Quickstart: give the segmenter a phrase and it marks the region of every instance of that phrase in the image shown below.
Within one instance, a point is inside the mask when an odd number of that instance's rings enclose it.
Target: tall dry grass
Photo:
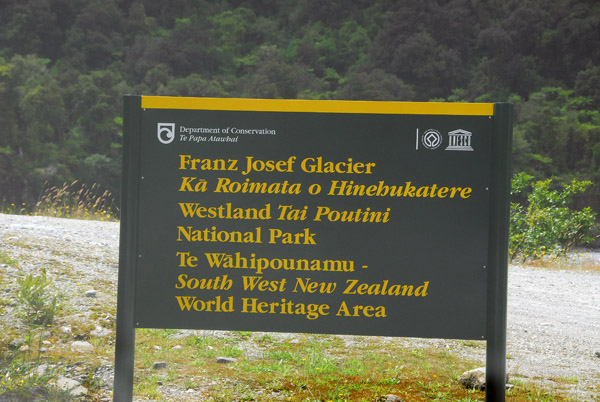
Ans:
[[[114,197],[108,190],[102,191],[96,183],[90,187],[76,180],[70,183],[63,183],[62,187],[51,186],[46,183],[42,194],[31,212],[34,215],[39,215],[80,219],[107,220],[118,220],[118,211],[115,205]]]

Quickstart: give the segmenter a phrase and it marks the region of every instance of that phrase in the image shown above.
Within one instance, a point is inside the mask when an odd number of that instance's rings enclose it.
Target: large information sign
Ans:
[[[271,111],[259,101],[213,101],[225,110],[212,110],[210,99],[181,110],[170,98],[142,98],[140,152],[137,263],[135,278],[136,327],[197,328],[484,339],[485,335],[486,282],[492,121],[493,105],[477,105],[466,109],[467,116],[380,113],[379,104],[366,104],[360,113],[327,113],[304,110],[302,101],[290,112]],[[258,110],[239,110],[238,103]]]
[[[135,306],[131,316],[133,327],[215,329],[477,339],[486,339],[490,257],[490,227],[494,180],[494,135],[499,136],[494,104],[472,104],[128,97],[126,101],[125,161],[128,208],[123,243],[129,250],[127,286]]]

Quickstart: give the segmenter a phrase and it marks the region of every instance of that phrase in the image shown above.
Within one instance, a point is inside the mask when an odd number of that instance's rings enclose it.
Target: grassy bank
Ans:
[[[298,401],[307,402],[376,401],[385,395],[394,394],[406,401],[485,401],[485,392],[465,389],[458,381],[462,372],[484,365],[484,362],[458,357],[450,343],[416,343],[409,339],[401,338],[237,332],[140,329],[136,332],[135,378],[134,390],[135,400],[185,401]],[[17,271],[19,260],[0,252],[0,288],[7,289],[0,298],[0,398],[18,395],[24,400],[31,400],[41,392],[45,401],[79,400],[94,401],[110,400],[112,379],[109,368],[114,356],[115,305],[93,304],[87,315],[74,317],[75,306],[71,305],[68,297],[60,293],[60,285],[38,276],[21,276],[16,283],[9,273]],[[573,401],[560,392],[560,387],[578,381],[574,378],[556,378],[554,390],[538,388],[520,379],[510,379],[515,388],[507,393],[507,401]],[[53,387],[62,376],[77,379],[88,391],[87,395],[74,397]],[[94,350],[83,352],[73,349],[73,342],[77,340],[89,342]],[[486,343],[479,341],[462,341],[461,346],[483,351]],[[101,288],[112,300],[116,300],[114,287],[107,283]],[[98,321],[108,333],[101,335],[93,333]],[[166,362],[166,368],[155,369],[154,362]],[[17,337],[24,339],[21,345],[10,345]],[[218,363],[220,357],[233,358],[229,363]],[[50,310],[52,315],[37,314]],[[65,275],[64,280],[78,280]]]

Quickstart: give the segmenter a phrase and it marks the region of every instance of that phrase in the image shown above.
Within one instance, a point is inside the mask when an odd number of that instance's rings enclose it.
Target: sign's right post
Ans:
[[[491,169],[492,175],[490,194],[491,198],[488,279],[487,322],[486,391],[486,401],[491,402],[505,401],[506,377],[506,346],[508,267],[508,249],[510,206],[510,160],[512,140],[513,105],[508,103],[495,103]]]

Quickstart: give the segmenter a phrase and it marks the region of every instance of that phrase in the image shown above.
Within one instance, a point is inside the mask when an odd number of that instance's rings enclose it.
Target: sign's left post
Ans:
[[[142,114],[140,96],[124,96],[124,103],[122,172],[121,211],[117,305],[114,384],[113,397],[113,402],[120,402],[131,401],[133,396],[133,380],[135,345],[134,308],[135,288],[135,274],[137,255],[136,247],[137,241],[137,203],[139,194],[141,126]]]

